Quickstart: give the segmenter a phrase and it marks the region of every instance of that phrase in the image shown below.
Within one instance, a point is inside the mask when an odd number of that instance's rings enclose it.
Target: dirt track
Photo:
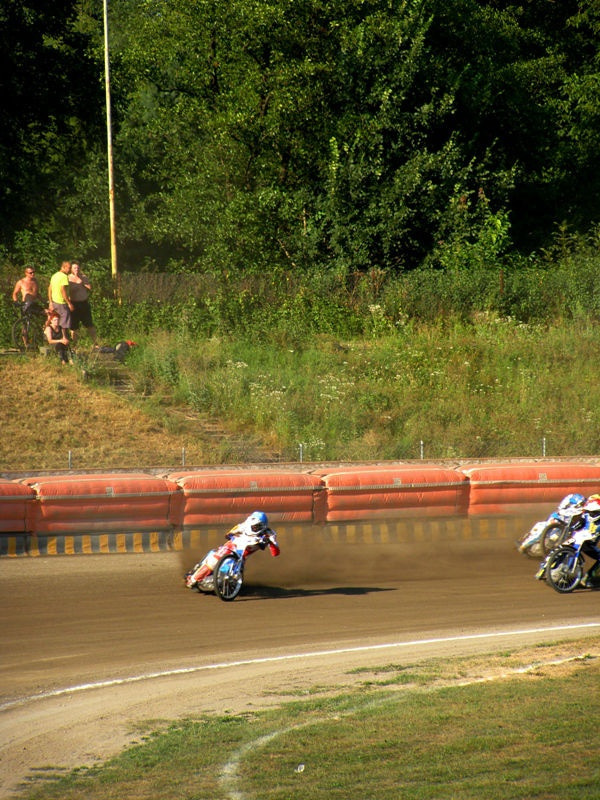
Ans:
[[[216,711],[238,711],[281,702],[315,685],[347,685],[360,679],[347,673],[351,667],[415,661],[431,655],[465,654],[598,634],[598,627],[559,631],[539,630],[578,624],[600,624],[600,592],[582,591],[563,597],[533,579],[537,563],[517,554],[512,544],[506,541],[452,542],[427,549],[420,545],[348,545],[337,551],[332,544],[287,542],[281,537],[282,555],[278,560],[258,552],[248,564],[247,577],[251,585],[233,604],[183,589],[181,575],[198,554],[169,553],[152,555],[74,556],[0,560],[1,597],[4,613],[0,699],[0,799],[40,766],[71,767],[105,758],[133,739],[132,723]]]

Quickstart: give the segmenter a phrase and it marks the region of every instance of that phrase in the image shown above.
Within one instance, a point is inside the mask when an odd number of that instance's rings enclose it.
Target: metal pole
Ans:
[[[118,275],[115,218],[113,165],[112,132],[111,105],[110,88],[109,42],[108,31],[108,0],[103,0],[104,16],[104,39],[105,73],[106,111],[107,135],[108,170],[109,196],[110,228],[111,254],[111,269],[112,277],[116,284],[115,289],[118,297],[120,294],[118,287]]]
[[[422,440],[420,440],[420,457],[422,461],[424,458],[424,441]]]

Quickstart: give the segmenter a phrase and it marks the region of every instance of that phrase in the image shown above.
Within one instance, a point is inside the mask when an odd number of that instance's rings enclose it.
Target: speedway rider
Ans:
[[[580,582],[580,586],[590,588],[595,586],[598,579],[597,573],[600,566],[600,549],[597,544],[600,537],[600,494],[594,494],[585,499],[581,494],[571,494],[564,498],[558,507],[563,516],[571,516],[572,520],[570,527],[573,537],[581,546],[581,550],[585,555],[594,560],[594,562]],[[543,574],[540,570],[539,576]]]
[[[264,550],[268,545],[271,555],[277,557],[280,553],[276,532],[269,527],[266,513],[259,511],[255,511],[242,522],[236,525],[225,535],[226,543],[218,548],[209,551],[203,560],[194,566],[190,573],[185,576],[185,583],[188,588],[193,588],[212,572],[220,558],[227,552],[235,549],[236,537],[245,536],[248,540],[243,554],[243,558],[259,549]]]
[[[597,574],[600,567],[600,550],[598,543],[600,536],[600,494],[594,494],[589,496],[583,508],[584,523],[578,534],[586,537],[581,545],[581,549],[584,554],[595,561],[594,562],[581,581],[580,585],[584,587],[591,587],[595,586],[599,576]]]

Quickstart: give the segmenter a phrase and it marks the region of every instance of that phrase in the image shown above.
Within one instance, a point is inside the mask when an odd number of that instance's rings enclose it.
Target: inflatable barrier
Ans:
[[[534,513],[546,516],[566,494],[575,491],[588,495],[600,491],[600,465],[552,462],[513,463],[464,466],[456,469],[427,465],[348,466],[295,471],[270,468],[179,471],[160,476],[138,473],[30,477],[17,481],[0,479],[0,556],[109,552],[144,552],[178,548],[191,531],[195,535],[210,526],[218,531],[239,521],[256,509],[266,510],[275,528],[280,523],[304,525],[344,525],[349,531],[353,523],[384,524],[402,519],[411,520],[413,527],[432,519],[482,519],[501,515],[514,518]]]
[[[188,528],[211,524],[233,525],[256,509],[266,509],[273,524],[279,521],[294,522],[314,522],[316,509],[319,516],[318,501],[323,489],[320,477],[303,472],[241,471],[173,472],[167,474],[168,480],[177,484],[182,493],[181,514],[177,522],[180,527]]]
[[[586,496],[600,491],[600,465],[568,463],[512,463],[467,467],[463,467],[459,470],[468,478],[469,492],[469,515],[509,514],[522,512],[533,505],[543,504],[550,510],[569,492],[578,492]]]
[[[33,530],[40,535],[77,532],[140,531],[172,530],[172,499],[178,497],[178,487],[165,479],[141,473],[126,474],[82,475],[35,477],[24,479],[23,483],[34,490],[37,500],[33,517]]]
[[[469,492],[467,476],[449,468],[429,466],[397,466],[393,467],[361,467],[323,472],[322,477],[326,494],[325,522],[356,520],[371,518],[394,518],[416,514],[429,517],[467,515]]]
[[[0,479],[0,533],[8,532],[21,533],[33,530],[33,513],[36,497],[35,491],[31,487],[5,479]]]

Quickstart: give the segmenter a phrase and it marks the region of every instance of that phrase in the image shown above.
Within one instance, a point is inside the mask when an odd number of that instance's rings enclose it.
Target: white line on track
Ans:
[[[505,637],[547,633],[595,628],[600,628],[600,622],[576,624],[462,635],[370,645],[324,650],[225,662],[147,673],[108,680],[71,686],[23,697],[0,705],[0,712],[35,701],[73,694],[79,692],[129,684],[159,678],[190,674],[205,671],[266,663],[272,663],[305,659],[349,653],[370,652],[381,650],[463,641],[491,639]]]

